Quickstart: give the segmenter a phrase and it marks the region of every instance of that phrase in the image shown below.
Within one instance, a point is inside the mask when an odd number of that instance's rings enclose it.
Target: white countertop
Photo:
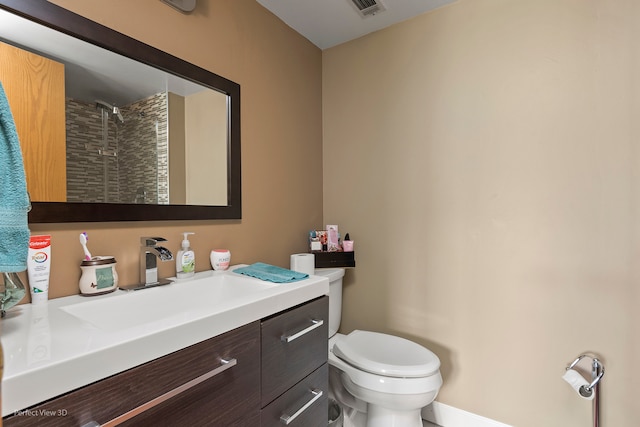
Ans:
[[[230,271],[197,273],[195,278],[145,290],[126,292],[119,290],[106,295],[90,297],[78,295],[50,300],[44,305],[25,304],[12,308],[1,322],[4,357],[4,373],[2,383],[2,416],[6,416],[46,400],[176,351],[323,295],[329,295],[329,282],[326,277],[312,276],[302,281],[280,284],[265,282],[232,272],[235,266]],[[226,289],[235,288],[230,292],[215,288],[221,280],[225,280]],[[165,310],[164,304],[170,304],[171,310]]]

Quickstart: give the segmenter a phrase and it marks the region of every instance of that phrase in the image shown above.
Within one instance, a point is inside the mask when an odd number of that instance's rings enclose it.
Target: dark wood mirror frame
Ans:
[[[125,204],[101,203],[34,202],[29,217],[29,223],[99,222],[122,221],[181,220],[241,219],[241,164],[240,141],[240,86],[236,83],[92,21],[44,0],[0,0],[0,8],[66,34],[162,70],[201,84],[228,95],[230,112],[228,156],[228,175],[227,179],[228,205],[222,206]]]

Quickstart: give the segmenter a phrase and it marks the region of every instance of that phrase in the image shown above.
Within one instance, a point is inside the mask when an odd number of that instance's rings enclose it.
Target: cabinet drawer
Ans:
[[[327,427],[328,417],[328,365],[326,363],[319,368],[266,407],[261,412],[261,427],[281,427],[287,425],[291,427]]]
[[[83,426],[92,421],[103,424],[131,411],[136,411],[154,399],[176,391],[182,391],[119,425],[143,425],[166,426],[184,425],[195,426],[256,426],[259,418],[260,322],[254,322],[247,325],[105,379],[39,405],[26,412],[8,417],[4,421],[4,427],[21,426]],[[201,380],[205,380],[191,387],[184,385]]]
[[[321,297],[309,303],[297,307],[262,321],[262,396],[261,401],[262,408],[326,362],[328,355],[328,297]]]

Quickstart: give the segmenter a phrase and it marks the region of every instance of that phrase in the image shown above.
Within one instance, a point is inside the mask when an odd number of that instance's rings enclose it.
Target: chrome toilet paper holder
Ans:
[[[590,384],[585,386],[582,386],[579,391],[582,396],[586,397],[590,397],[596,387],[604,375],[605,371],[604,366],[597,357],[590,356],[586,354],[582,354],[575,359],[566,369],[567,370],[574,368],[581,360],[587,357],[592,358],[592,380]]]
[[[601,362],[596,356],[585,354],[580,354],[570,365],[566,366],[566,370],[573,369],[583,358],[591,358],[591,381],[588,385],[584,385],[579,388],[579,392],[581,396],[588,398],[592,396],[595,393],[593,400],[593,427],[599,427],[599,401],[600,395],[598,386],[605,373],[604,365]]]

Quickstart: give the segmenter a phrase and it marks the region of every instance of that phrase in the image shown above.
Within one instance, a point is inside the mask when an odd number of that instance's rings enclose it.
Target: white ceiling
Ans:
[[[455,1],[456,0],[376,0],[377,3],[382,3],[386,10],[375,15],[364,18],[360,15],[351,0],[256,0],[262,5],[299,33],[321,49],[325,49],[354,39],[424,13]]]

